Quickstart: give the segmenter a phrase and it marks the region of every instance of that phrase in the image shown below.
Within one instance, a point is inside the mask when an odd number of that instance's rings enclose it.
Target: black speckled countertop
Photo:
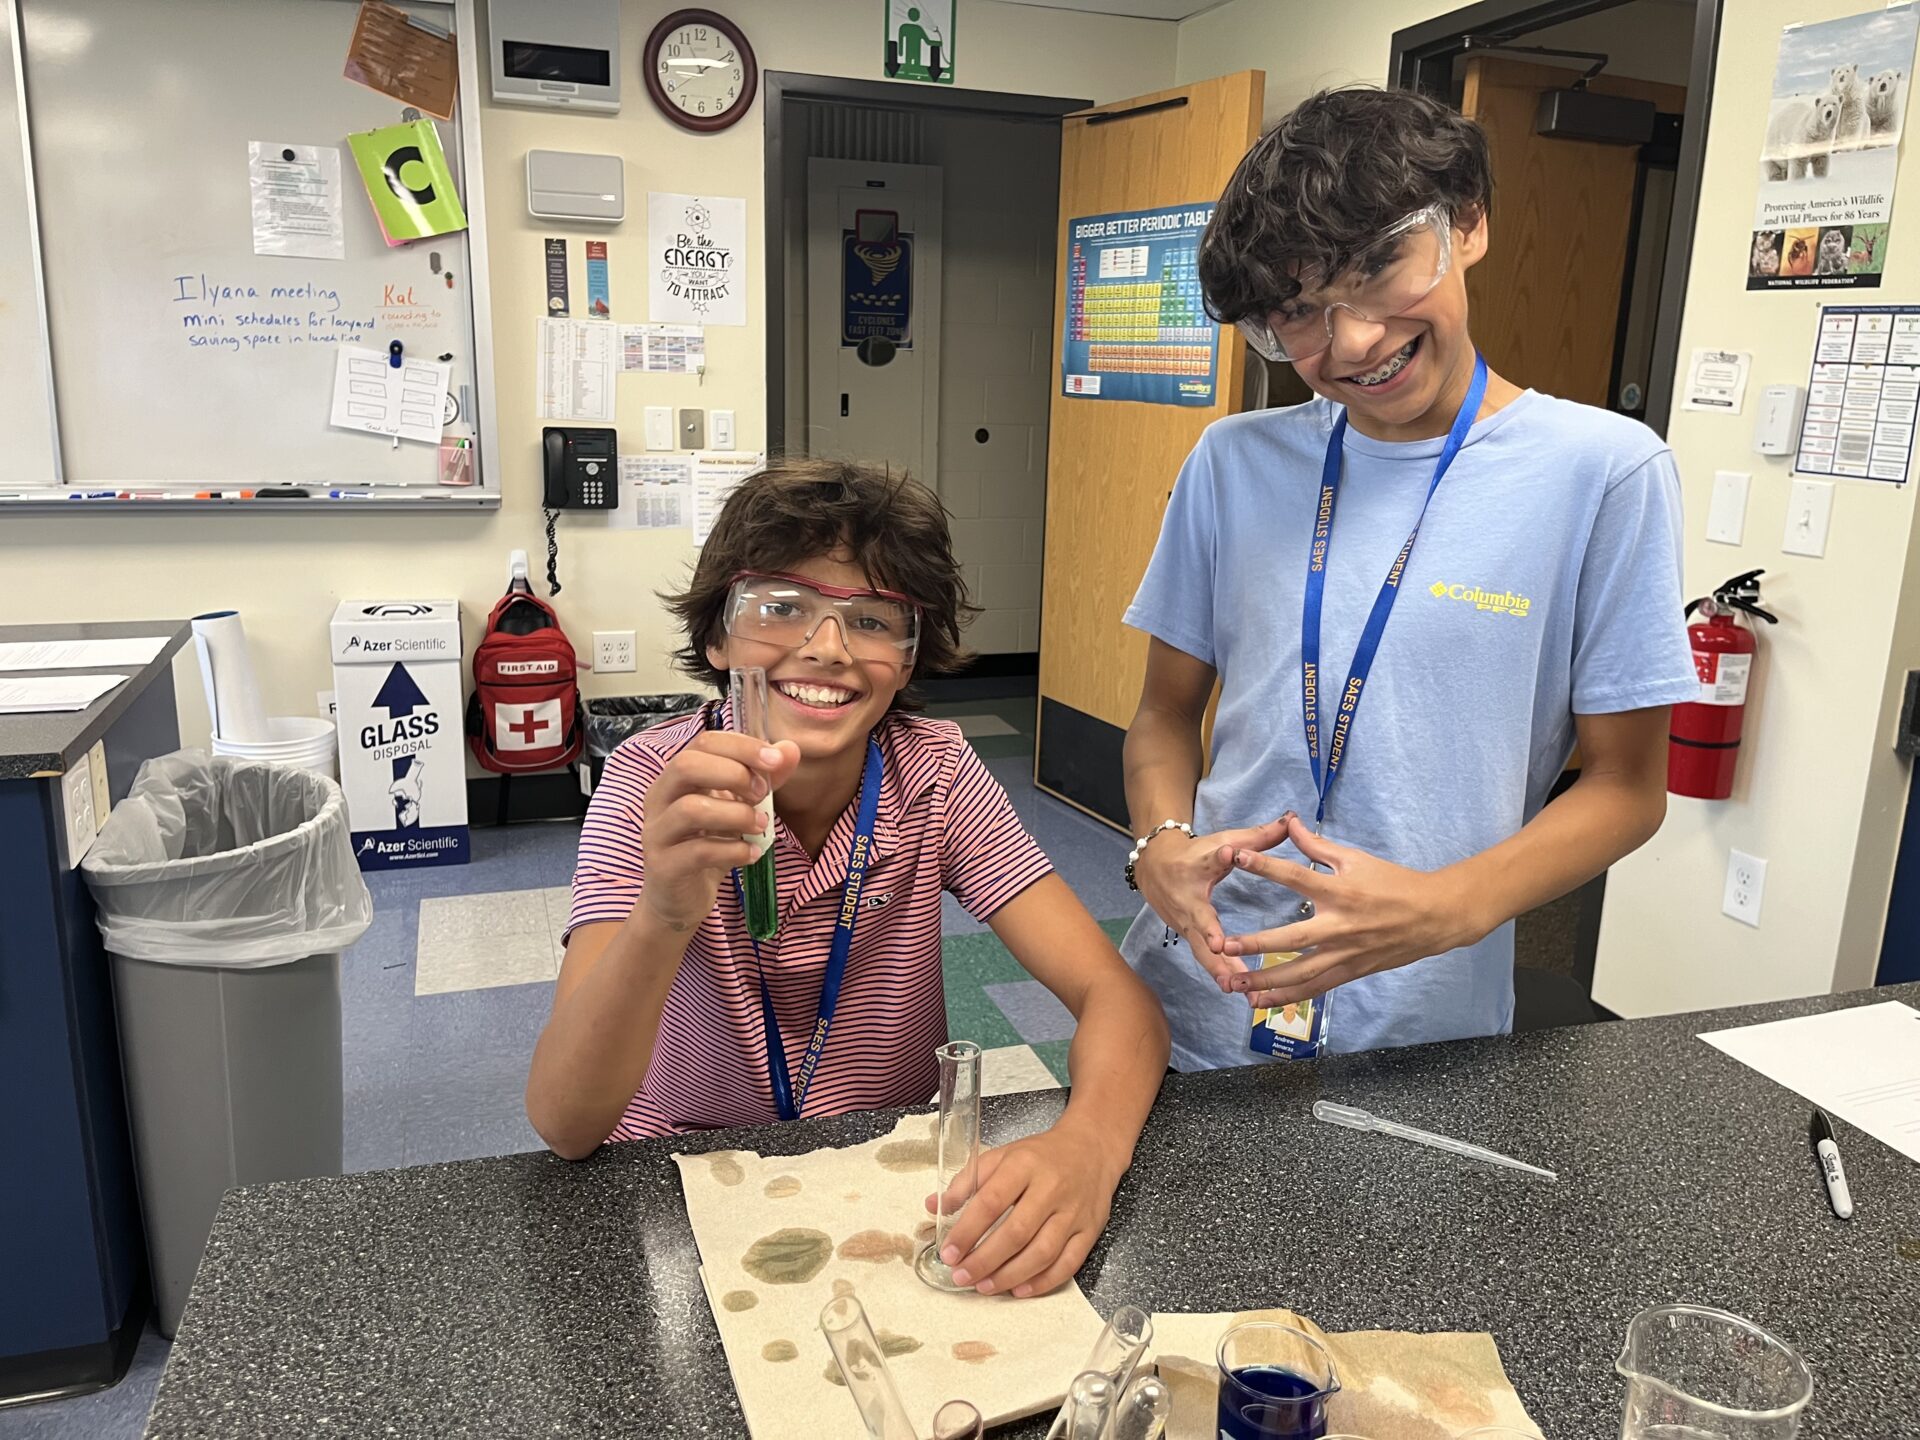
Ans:
[[[148,636],[164,637],[167,641],[156,658],[144,666],[96,666],[56,671],[6,672],[10,674],[75,675],[124,672],[130,678],[83,711],[0,715],[0,780],[59,775],[104,734],[188,640],[192,630],[185,620],[0,626],[0,642],[114,639]]]
[[[1920,1167],[1846,1124],[1837,1125],[1859,1212],[1851,1224],[1832,1218],[1807,1148],[1808,1104],[1693,1037],[1702,1030],[1894,998],[1920,1003],[1920,984],[1761,1006],[1168,1079],[1102,1242],[1079,1277],[1095,1306],[1207,1311],[1287,1304],[1331,1329],[1491,1330],[1515,1386],[1550,1440],[1612,1440],[1619,1432],[1623,1387],[1613,1367],[1628,1320],[1643,1307],[1683,1299],[1722,1307],[1764,1324],[1800,1347],[1817,1375],[1802,1440],[1886,1440],[1920,1433]],[[148,1440],[195,1437],[430,1436],[732,1436],[744,1434],[684,1212],[673,1150],[740,1148],[783,1154],[869,1139],[891,1127],[893,1112],[609,1148],[582,1165],[535,1154],[238,1190],[224,1200],[149,1422]],[[1324,1095],[1558,1169],[1557,1184],[1311,1121],[1309,1105]],[[1063,1102],[1057,1091],[987,1101],[989,1142],[1049,1124]],[[1044,1421],[1005,1432],[1039,1437]]]

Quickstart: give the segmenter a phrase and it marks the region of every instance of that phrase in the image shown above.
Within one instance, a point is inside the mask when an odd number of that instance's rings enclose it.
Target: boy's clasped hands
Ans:
[[[1188,837],[1175,831],[1156,836],[1144,850],[1135,872],[1143,896],[1226,993],[1245,994],[1254,1008],[1277,1007],[1313,998],[1360,976],[1400,967],[1474,942],[1487,933],[1470,917],[1462,891],[1441,872],[1416,871],[1316,835],[1305,819],[1292,811],[1267,825]],[[1249,934],[1228,936],[1212,904],[1213,889],[1235,869],[1269,881],[1312,903],[1313,914]],[[1281,972],[1257,968],[1260,955],[1299,953]],[[1313,867],[1264,853],[1288,841]]]

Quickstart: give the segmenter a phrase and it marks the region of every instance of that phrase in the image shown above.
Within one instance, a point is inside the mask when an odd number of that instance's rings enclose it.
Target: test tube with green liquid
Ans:
[[[757,802],[756,809],[764,819],[764,829],[742,837],[756,848],[756,857],[740,873],[748,931],[755,940],[769,940],[777,934],[778,922],[776,859],[773,843],[773,799],[770,791]],[[769,692],[766,671],[760,667],[743,667],[730,670],[729,682],[733,727],[738,733],[750,735],[766,744],[771,744]]]

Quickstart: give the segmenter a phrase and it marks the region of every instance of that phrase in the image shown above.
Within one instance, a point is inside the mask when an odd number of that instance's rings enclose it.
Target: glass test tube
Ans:
[[[748,930],[755,940],[772,939],[778,931],[778,908],[776,862],[773,844],[773,801],[771,791],[754,806],[766,824],[762,831],[742,837],[756,847],[756,858],[740,872]],[[743,667],[730,670],[729,685],[734,730],[770,744],[769,712],[770,704],[766,671],[760,667]]]
[[[1128,1304],[1115,1309],[1082,1368],[1082,1372],[1098,1372],[1112,1379],[1116,1395],[1124,1390],[1152,1338],[1151,1318],[1143,1309]],[[1048,1440],[1061,1440],[1066,1434],[1067,1411],[1063,1408],[1049,1432]]]
[[[946,1402],[934,1415],[931,1440],[982,1440],[984,1433],[984,1422],[979,1410],[969,1402],[962,1400]]]
[[[1145,1375],[1137,1378],[1127,1387],[1115,1409],[1111,1432],[1112,1440],[1161,1440],[1171,1414],[1171,1393],[1166,1384],[1155,1375]]]
[[[820,1324],[851,1395],[861,1415],[870,1440],[917,1440],[917,1433],[900,1400],[888,1366],[860,1301],[853,1294],[835,1296],[820,1312]]]
[[[937,1214],[934,1239],[921,1251],[915,1261],[917,1273],[929,1286],[958,1293],[972,1288],[955,1285],[950,1268],[939,1255],[966,1200],[951,1203],[948,1195],[957,1183],[969,1198],[976,1182],[981,1145],[980,1132],[981,1047],[971,1042],[957,1041],[935,1049],[939,1070],[939,1107],[936,1125],[937,1166],[936,1171]]]
[[[1058,1418],[1062,1426],[1061,1433],[1068,1440],[1104,1440],[1109,1422],[1113,1415],[1116,1392],[1112,1380],[1102,1372],[1088,1371],[1077,1376],[1073,1382]]]

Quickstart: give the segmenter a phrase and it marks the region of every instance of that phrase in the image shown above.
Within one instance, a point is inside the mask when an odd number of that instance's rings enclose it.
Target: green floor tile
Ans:
[[[975,985],[1011,982],[1030,978],[997,937],[990,930],[976,933],[949,937],[943,942],[943,966],[949,977],[964,976]]]
[[[949,1036],[953,1039],[972,1041],[984,1050],[1025,1044],[1012,1024],[978,983],[949,974],[946,985]]]
[[[1030,1047],[1041,1059],[1048,1069],[1063,1086],[1070,1084],[1068,1064],[1068,1054],[1072,1042],[1069,1038],[1034,1043]]]

